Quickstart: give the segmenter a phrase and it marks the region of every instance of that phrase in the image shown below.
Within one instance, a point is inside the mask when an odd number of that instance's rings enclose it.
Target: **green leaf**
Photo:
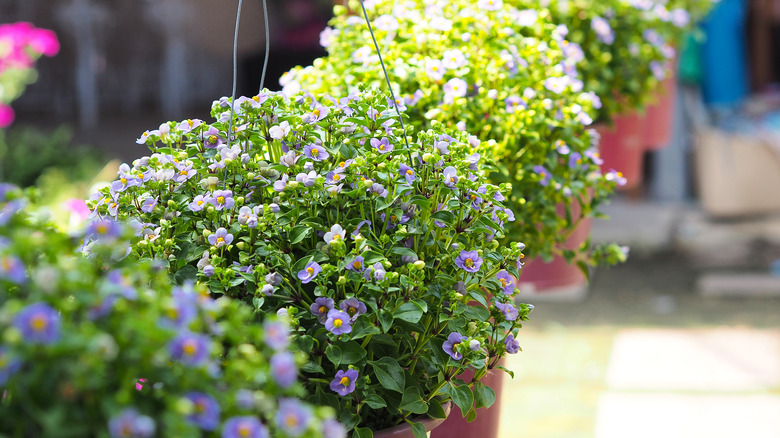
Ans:
[[[476,382],[472,388],[475,400],[475,404],[477,408],[489,408],[494,404],[496,400],[496,396],[494,390],[490,387],[485,385],[481,382]]]
[[[415,195],[408,201],[409,203],[418,205],[421,209],[426,210],[424,209],[429,209],[431,205],[431,201],[429,200],[425,197],[421,195]]]
[[[437,220],[451,226],[455,224],[456,220],[455,216],[452,212],[445,210],[444,210],[433,213],[431,216],[432,219]]]
[[[331,362],[334,366],[339,367],[342,362],[342,352],[339,346],[334,344],[332,344],[327,347],[325,352],[327,357]]]
[[[384,357],[377,361],[370,362],[378,379],[380,384],[385,388],[399,393],[403,393],[405,384],[405,378],[404,371],[395,359],[391,357]]]
[[[370,429],[366,428],[355,428],[352,433],[352,438],[373,438],[373,433]]]
[[[474,402],[473,395],[467,384],[462,383],[458,383],[457,380],[452,380],[445,385],[442,391],[450,395],[454,403],[458,406],[465,417],[466,413],[470,410]]]
[[[294,245],[302,241],[311,233],[312,229],[305,225],[298,225],[293,227],[289,234],[289,244]]]
[[[415,252],[408,248],[404,247],[393,247],[390,251],[391,254],[395,254],[403,256],[405,255],[417,258],[419,258],[419,257]]]
[[[414,386],[411,386],[404,391],[400,408],[407,411],[417,414],[422,414],[427,413],[428,407],[422,398],[418,387]]]
[[[440,401],[434,399],[429,402],[427,415],[435,419],[442,419],[446,418],[446,413]]]
[[[476,413],[476,409],[472,407],[465,416],[467,420],[467,423],[473,422],[476,418],[477,414]]]
[[[366,251],[361,254],[364,258],[364,263],[366,266],[374,263],[384,259],[384,255],[374,251],[370,250]]]
[[[326,355],[331,362],[337,367],[341,364],[355,364],[366,356],[366,350],[354,341],[348,341],[339,345],[333,344],[329,345],[326,349]]]
[[[352,340],[358,340],[363,338],[367,336],[381,333],[380,329],[372,323],[367,322],[365,319],[359,319],[354,326],[350,336]]]
[[[425,427],[422,423],[411,423],[411,428],[415,438],[425,438],[427,437],[427,433]]]
[[[370,408],[375,409],[380,409],[388,406],[383,398],[376,394],[369,394],[364,400],[365,404],[367,404]]]
[[[417,303],[413,301],[411,301],[402,304],[394,313],[394,318],[413,323],[418,323],[424,312],[424,309]]]
[[[390,330],[392,326],[393,320],[393,314],[389,311],[385,309],[382,309],[378,312],[377,316],[380,323],[384,332],[386,332]]]
[[[472,320],[483,321],[488,321],[490,314],[488,309],[484,307],[472,306],[465,306],[466,308],[464,314],[468,319]]]

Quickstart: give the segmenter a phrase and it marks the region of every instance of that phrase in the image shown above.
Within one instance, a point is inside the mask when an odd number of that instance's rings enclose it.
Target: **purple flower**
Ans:
[[[232,417],[225,422],[222,432],[222,438],[269,438],[269,434],[267,429],[256,417],[250,416],[242,416],[238,417]]]
[[[307,284],[317,277],[322,270],[321,266],[317,262],[313,262],[313,261],[308,263],[304,269],[298,272],[297,276],[301,280],[303,284]]]
[[[350,321],[352,322],[356,321],[357,317],[362,314],[365,314],[367,310],[366,305],[358,300],[356,298],[352,297],[340,303],[340,309],[345,312],[350,316]]]
[[[361,221],[351,235],[354,237],[358,234],[360,230],[364,225],[368,224],[369,228],[371,225],[371,221],[369,220],[365,220]]]
[[[329,155],[328,151],[324,147],[315,144],[311,144],[304,147],[304,154],[309,158],[315,161],[322,161],[328,159]]]
[[[385,136],[380,140],[374,137],[370,141],[370,145],[382,154],[386,154],[392,151],[394,147]]]
[[[457,184],[459,178],[457,174],[457,170],[451,166],[449,166],[444,169],[443,174],[443,178],[444,182],[447,187],[452,188]]]
[[[139,414],[134,408],[126,408],[117,415],[110,418],[108,426],[111,438],[145,438],[153,436],[156,428],[155,424],[153,419],[147,416]]]
[[[405,178],[407,182],[407,183],[411,184],[415,179],[415,173],[413,169],[405,164],[400,164],[399,173],[399,175]]]
[[[147,198],[144,202],[141,207],[141,210],[146,213],[152,213],[156,207],[158,202],[157,198]]]
[[[347,434],[345,427],[341,423],[336,420],[332,419],[327,419],[322,422],[322,430],[323,438],[346,438]]]
[[[551,177],[550,173],[548,172],[546,168],[540,165],[537,165],[533,167],[533,171],[539,175],[541,179],[539,182],[541,186],[548,186],[550,181]]]
[[[443,89],[444,93],[444,102],[452,103],[456,97],[464,97],[468,89],[468,84],[463,79],[457,78],[452,78],[444,84]]]
[[[204,148],[216,148],[222,145],[225,140],[221,137],[218,129],[210,125],[208,129],[203,135]]]
[[[605,44],[610,45],[614,42],[614,33],[608,22],[604,18],[596,16],[591,21],[591,27],[596,34],[598,40]]]
[[[204,430],[211,431],[215,430],[219,426],[220,420],[220,407],[217,401],[212,397],[205,393],[199,392],[190,392],[183,395],[194,404],[194,413],[187,417],[188,420]]]
[[[28,342],[34,344],[50,344],[56,342],[60,336],[60,321],[58,312],[46,303],[39,302],[27,306],[20,311],[16,316],[14,320],[14,326],[21,332],[24,339]]]
[[[513,277],[505,270],[501,270],[501,271],[497,273],[496,278],[501,285],[502,291],[505,294],[511,295],[515,290],[515,285]]]
[[[223,246],[231,244],[234,238],[232,234],[228,233],[226,229],[221,227],[216,230],[216,232],[208,236],[208,240],[209,244],[214,246],[218,248]]]
[[[19,370],[22,364],[20,360],[14,357],[9,353],[5,347],[0,346],[0,388],[7,382],[9,378]]]
[[[349,314],[339,310],[333,309],[328,312],[325,324],[325,328],[332,333],[338,335],[352,332],[352,329]]]
[[[507,336],[504,342],[507,353],[512,354],[518,353],[520,350],[519,341],[517,341],[512,333],[507,335]]]
[[[364,278],[369,282],[372,278],[377,281],[381,281],[385,278],[386,272],[383,266],[380,262],[376,262],[373,266],[368,269],[364,270]]]
[[[300,172],[296,176],[296,181],[300,182],[306,187],[311,187],[315,184],[317,176],[318,176],[316,172],[312,170],[307,173]]]
[[[362,272],[365,270],[364,263],[364,258],[361,256],[356,256],[353,260],[346,265],[346,269],[357,272]]]
[[[11,255],[0,255],[0,280],[6,280],[19,285],[25,283],[27,279],[26,268],[22,261],[16,257]]]
[[[222,210],[226,208],[231,209],[234,205],[233,193],[229,190],[218,190],[214,192],[213,197],[211,201],[214,206],[216,210]]]
[[[651,61],[649,65],[651,71],[653,75],[658,81],[663,81],[666,77],[666,69],[663,64],[657,61]]]
[[[275,422],[277,427],[291,437],[299,437],[306,431],[312,418],[312,414],[309,408],[304,405],[297,399],[282,399],[279,403],[279,407],[275,417]]]
[[[160,320],[160,326],[171,328],[179,328],[179,329],[187,327],[192,320],[197,316],[197,307],[194,301],[190,297],[179,295],[174,297],[173,303],[165,310],[166,316]]]
[[[118,223],[111,219],[106,218],[104,219],[97,219],[91,222],[88,226],[85,233],[87,237],[94,239],[114,239],[120,236],[121,232],[121,228]]]
[[[344,178],[341,173],[341,171],[337,169],[336,171],[330,171],[330,172],[326,174],[326,178],[325,183],[329,185],[339,184],[338,183]]]
[[[358,370],[350,369],[346,371],[341,370],[337,371],[335,377],[330,384],[330,389],[342,396],[352,393],[355,389],[355,382],[358,377]]]
[[[582,164],[582,156],[579,152],[574,152],[570,155],[569,159],[568,164],[571,169],[575,169],[581,166]]]
[[[280,192],[284,191],[287,186],[287,183],[290,177],[286,174],[282,174],[280,179],[274,182],[273,185],[273,189],[278,192]]]
[[[320,297],[314,300],[316,301],[310,306],[310,309],[318,318],[320,322],[324,324],[327,319],[328,312],[334,309],[335,304],[333,299],[324,297]]]
[[[182,332],[170,342],[169,347],[172,359],[178,361],[188,366],[197,366],[201,365],[208,359],[210,346],[210,338],[205,335],[187,332]]]
[[[463,358],[463,355],[456,350],[458,350],[457,346],[466,338],[457,332],[453,332],[449,334],[447,341],[445,341],[442,348],[451,357],[455,360],[459,360]]]
[[[456,258],[455,262],[458,267],[468,272],[474,273],[479,271],[483,261],[476,250],[469,251],[461,250],[460,255]]]
[[[264,336],[266,344],[274,350],[279,351],[288,347],[290,340],[289,338],[290,334],[288,325],[283,322],[266,320],[263,325],[264,327]]]
[[[283,352],[278,352],[272,356],[270,361],[271,375],[278,385],[283,388],[288,388],[296,382],[297,376],[297,369],[294,357],[292,353],[288,351],[281,351]]]
[[[330,231],[324,234],[323,239],[326,243],[331,243],[335,241],[344,241],[346,236],[346,232],[339,224],[335,224],[331,227]]]
[[[569,81],[567,77],[563,76],[564,77],[550,77],[544,80],[544,87],[550,91],[555,92],[553,93],[559,94],[564,91]]]
[[[373,183],[369,190],[371,192],[376,194],[381,197],[386,198],[389,194],[388,190],[385,187],[378,183]]]
[[[523,99],[516,95],[513,95],[506,98],[504,102],[505,104],[505,108],[508,113],[513,113],[517,111],[526,107],[526,103]]]
[[[605,174],[605,179],[608,181],[615,181],[618,186],[623,186],[627,184],[627,180],[620,171],[611,170]]]
[[[505,303],[497,302],[495,305],[499,310],[507,321],[512,321],[516,320],[519,315],[518,309],[517,309],[510,303]]]
[[[189,203],[188,207],[192,212],[202,211],[207,204],[212,202],[212,198],[210,194],[204,195],[198,195],[194,198],[192,202]]]

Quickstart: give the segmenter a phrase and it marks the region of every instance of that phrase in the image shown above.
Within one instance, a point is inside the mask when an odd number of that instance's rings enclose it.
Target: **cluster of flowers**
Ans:
[[[516,219],[514,213],[502,204],[511,185],[494,186],[485,181],[486,166],[476,149],[481,141],[464,132],[446,130],[440,125],[412,135],[402,132],[388,96],[371,90],[354,92],[342,98],[262,92],[256,96],[217,100],[212,107],[213,124],[197,120],[166,123],[137,140],[150,146],[153,154],[121,167],[118,180],[103,189],[90,203],[94,217],[137,221],[143,225],[131,249],[138,257],[159,259],[179,281],[194,280],[207,285],[214,296],[224,294],[246,301],[264,314],[282,312],[290,319],[297,347],[311,354],[302,370],[313,402],[336,407],[346,428],[371,426],[374,430],[397,423],[410,414],[442,415],[442,403],[456,397],[464,413],[472,411],[472,400],[491,400],[492,390],[477,382],[504,354],[517,352],[516,330],[528,316],[532,306],[512,304],[524,244],[499,245],[504,224]],[[478,375],[470,386],[453,377],[470,368]],[[460,335],[459,342],[448,341],[451,331]]]
[[[0,24],[0,129],[9,125],[14,121],[14,113],[9,104],[21,95],[26,85],[35,80],[34,62],[42,56],[55,56],[59,50],[59,43],[54,33],[46,29],[35,28],[32,24],[25,22],[6,24]]]
[[[612,194],[621,177],[611,169],[601,170],[596,134],[588,129],[594,113],[602,104],[598,95],[587,90],[579,71],[587,61],[580,46],[568,40],[569,28],[550,21],[548,12],[537,5],[517,7],[503,0],[467,1],[412,0],[401,2],[379,0],[365,3],[401,108],[409,113],[411,124],[423,129],[440,122],[453,129],[473,131],[482,141],[476,152],[495,161],[497,166],[490,176],[491,183],[512,183],[507,205],[524,213],[510,225],[508,234],[528,244],[530,257],[550,257],[561,252],[562,244],[583,218],[595,214],[595,208]],[[374,48],[366,21],[337,5],[335,16],[321,36],[321,42],[328,50],[329,56],[314,61],[312,66],[294,68],[281,79],[284,93],[293,93],[301,89],[312,92],[342,95],[364,84],[383,84],[385,80],[377,57],[365,56]],[[565,205],[567,209],[580,210],[581,214],[559,215],[555,205]],[[588,259],[589,248],[585,248],[580,255],[591,263],[601,260]],[[360,5],[353,2],[349,8],[360,10]]]
[[[89,241],[91,254],[87,259],[77,252],[72,238],[27,215],[27,204],[19,189],[0,184],[0,395],[0,434],[11,436],[54,436],[66,429],[79,436],[144,437],[162,436],[281,437],[344,438],[347,431],[332,418],[333,411],[308,405],[300,400],[301,388],[296,374],[302,358],[290,351],[290,328],[284,317],[257,323],[247,307],[227,298],[214,300],[203,287],[190,284],[172,287],[165,271],[150,260],[114,259],[123,257],[133,230],[101,218],[89,224],[84,237]]]

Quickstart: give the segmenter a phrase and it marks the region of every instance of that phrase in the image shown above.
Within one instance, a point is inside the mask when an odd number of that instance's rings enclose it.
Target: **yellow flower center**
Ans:
[[[298,425],[298,419],[292,412],[285,417],[285,422],[288,427],[292,428]]]
[[[340,178],[339,174],[334,174],[332,179],[334,180],[332,181],[339,181],[340,179]]]
[[[35,314],[31,319],[30,324],[31,328],[35,331],[40,331],[45,330],[48,325],[48,320],[45,315],[41,314]]]
[[[315,117],[319,117],[320,113],[319,109],[316,109],[312,112]]]
[[[219,196],[218,198],[217,196],[217,201],[219,204],[223,204],[225,202],[225,198],[223,196]]]
[[[353,263],[353,267],[357,269],[360,269],[362,266],[362,262],[358,261],[354,261]]]
[[[335,319],[333,322],[333,326],[337,328],[341,327],[343,325],[343,321],[340,319]]]
[[[354,316],[357,312],[357,308],[353,307],[349,307],[347,310],[347,313],[352,316]]]
[[[544,178],[546,177],[546,173],[545,172],[541,172],[540,175],[543,179]]]
[[[218,138],[216,135],[212,135],[208,137],[209,143],[216,143]]]
[[[312,267],[307,267],[309,268],[306,268],[307,273],[310,275],[312,275],[314,270]]]
[[[0,266],[2,266],[3,270],[8,271],[11,269],[11,262],[9,257],[2,257],[4,258],[0,259]]]
[[[255,102],[259,102],[260,98],[259,99],[259,95],[255,95],[257,96],[253,96],[252,98]]]
[[[188,119],[187,122],[190,128],[192,128],[194,124],[194,122],[190,119]]]
[[[344,376],[340,381],[341,385],[345,386],[349,386],[350,384],[350,379],[346,376]]]
[[[406,171],[407,176],[408,175],[412,175],[414,174],[413,170],[410,169]]]
[[[178,310],[175,308],[169,308],[167,311],[168,316],[172,319],[176,319],[178,316]]]
[[[502,287],[506,286],[508,283],[506,279],[502,278],[498,280],[500,281],[500,282],[502,286]]]
[[[472,267],[474,263],[472,258],[466,258],[464,262],[464,264],[468,267]]]
[[[197,341],[193,339],[187,339],[183,344],[183,351],[186,355],[191,356],[197,353],[198,349]]]
[[[316,148],[312,148],[311,151],[311,155],[315,156],[315,157],[319,155],[319,150]]]
[[[187,175],[188,171],[186,169],[182,169],[184,170],[181,170],[179,174],[182,175]]]
[[[471,194],[470,197],[472,200],[476,200],[477,196],[476,194]]]
[[[96,226],[96,230],[98,234],[103,234],[107,233],[108,229],[108,227],[106,224],[102,223],[101,223]]]
[[[127,179],[125,178],[120,178],[120,182],[124,185],[127,184]]]
[[[434,65],[433,65],[431,69],[434,72],[438,72],[439,70],[438,66]]]
[[[225,242],[224,238],[220,237],[218,237],[217,240],[217,244],[223,243]]]
[[[239,436],[244,437],[249,437],[251,433],[251,429],[250,425],[246,424],[241,424],[238,428],[238,432]]]
[[[198,200],[197,203],[198,206],[202,205],[203,203],[204,205],[204,201],[202,200]]]
[[[328,308],[326,306],[322,306],[319,308],[319,312],[323,314],[327,312],[328,310]]]

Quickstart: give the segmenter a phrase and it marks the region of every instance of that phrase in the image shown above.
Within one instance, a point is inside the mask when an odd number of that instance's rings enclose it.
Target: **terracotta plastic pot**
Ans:
[[[489,408],[478,408],[476,419],[472,422],[467,422],[458,406],[453,406],[452,412],[442,424],[431,433],[431,438],[497,438],[501,408],[500,403],[505,372],[501,370],[492,370],[479,381],[494,389],[496,396],[496,402]],[[473,377],[473,372],[468,372],[459,377],[468,383]]]
[[[670,73],[667,78],[663,81],[657,95],[651,104],[647,106],[644,117],[643,136],[643,142],[646,150],[655,150],[662,149],[670,143],[673,124],[673,116],[677,90],[677,83],[676,76]]]
[[[374,438],[415,438],[410,425],[406,423],[401,424],[390,428],[377,431],[373,433]],[[427,417],[417,422],[422,423],[425,427],[429,437],[431,436],[431,431],[445,422],[445,419],[435,419]],[[451,417],[452,403],[450,402],[444,407],[447,418]]]
[[[587,290],[587,278],[577,266],[569,263],[562,256],[555,256],[551,262],[547,263],[540,259],[532,259],[525,262],[521,274],[516,283],[522,294],[551,294],[555,293],[580,295]],[[564,248],[574,250],[580,247],[589,237],[592,224],[592,218],[583,218],[564,244]],[[573,203],[571,210],[572,217],[576,218],[580,216],[581,210],[578,203]],[[565,215],[564,206],[558,206],[558,215]]]
[[[636,112],[626,115],[619,115],[614,117],[612,126],[607,126],[603,124],[598,124],[594,127],[601,136],[600,147],[600,154],[604,162],[601,167],[604,172],[615,170],[621,172],[627,183],[619,189],[626,190],[636,188],[641,184],[643,176],[643,158],[645,150],[643,138],[643,119]]]

